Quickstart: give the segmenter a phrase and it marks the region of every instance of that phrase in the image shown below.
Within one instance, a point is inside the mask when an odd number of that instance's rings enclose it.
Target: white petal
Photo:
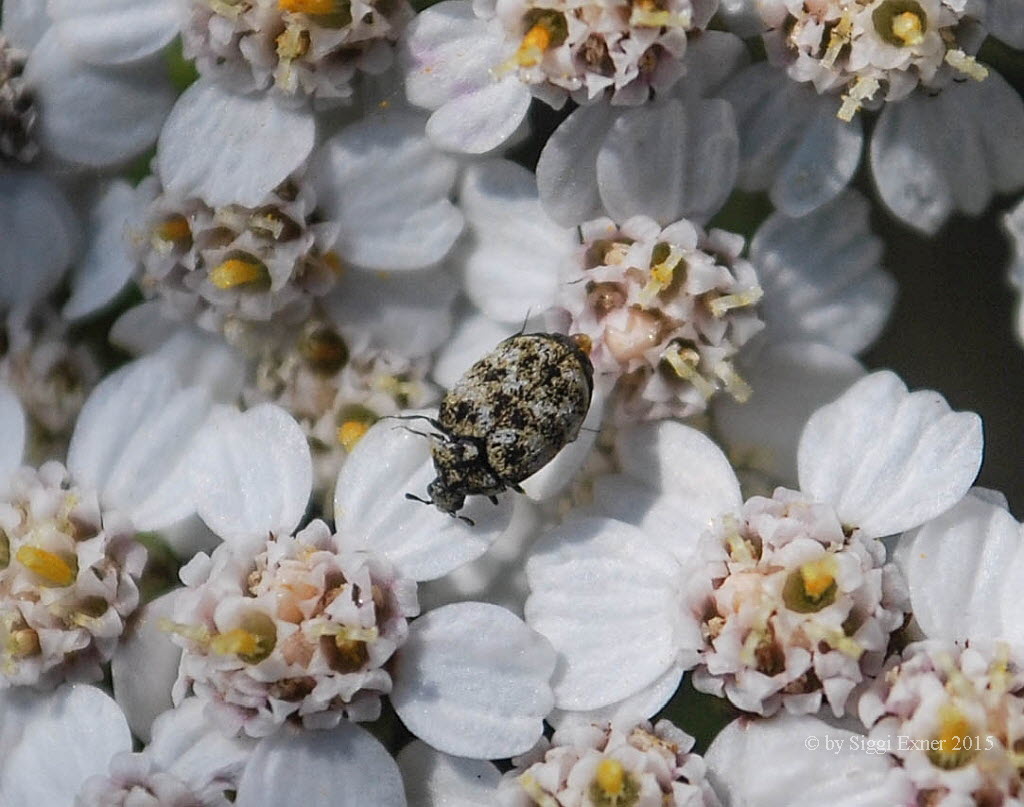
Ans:
[[[522,323],[500,323],[475,312],[463,318],[456,326],[451,338],[442,346],[434,365],[433,376],[438,383],[447,388],[453,387],[467,370],[501,341],[519,331]]]
[[[1024,154],[1013,146],[1024,139],[1024,102],[999,74],[993,71],[981,82],[954,83],[934,97],[916,93],[898,104],[887,104],[880,117],[871,141],[871,171],[881,199],[894,215],[927,235],[935,232],[954,209],[976,216],[984,210],[995,192],[1010,192],[1024,185]]]
[[[715,213],[731,192],[736,177],[739,145],[731,108],[727,102],[696,100],[687,105],[673,97],[664,103],[630,110],[617,118],[606,138],[597,160],[598,185],[605,208],[614,219],[623,221],[635,215],[646,215],[666,225],[686,216],[702,221]]]
[[[91,240],[84,255],[77,265],[72,280],[72,293],[62,312],[65,318],[76,319],[97,311],[115,298],[130,280],[136,264],[129,250],[125,229],[137,205],[137,197],[133,187],[121,179],[111,182],[97,201],[90,217]]]
[[[491,69],[502,61],[502,44],[500,31],[475,15],[469,0],[445,0],[419,13],[406,29],[401,53],[406,74],[406,90],[409,101],[414,105],[433,110],[470,89],[477,89],[492,84]]]
[[[205,701],[195,697],[188,697],[177,707],[164,712],[153,724],[153,738],[146,750],[158,765],[184,782],[196,786],[203,786],[215,780],[233,781],[241,774],[250,755],[256,744],[248,739],[227,737],[205,717]]]
[[[375,347],[394,351],[402,356],[425,356],[434,352],[449,336],[452,320],[451,308],[459,285],[448,273],[437,268],[413,273],[349,272],[343,276],[337,288],[325,302],[334,321],[344,329],[351,329],[369,337]]]
[[[526,568],[531,594],[524,607],[528,624],[551,641],[562,660],[555,681],[556,703],[560,709],[590,710],[633,696],[665,673],[676,660],[678,651],[676,630],[680,617],[678,567],[674,559],[633,526],[605,519],[584,519],[562,524],[537,544]]]
[[[75,213],[60,188],[49,178],[39,173],[5,172],[0,175],[0,264],[0,306],[7,310],[42,299],[57,285],[63,272],[73,260],[79,236],[79,226]]]
[[[896,557],[910,588],[912,612],[927,638],[957,640],[1012,637],[1007,632],[1022,633],[1011,628],[1015,622],[1021,582],[1009,574],[1022,546],[1020,525],[1003,507],[989,503],[970,493],[949,511],[901,537],[896,548]],[[1002,613],[1004,593],[1013,596],[1013,611]]]
[[[153,721],[164,711],[172,708],[171,690],[177,678],[181,649],[171,641],[168,633],[160,627],[162,620],[171,618],[176,591],[171,591],[152,601],[133,615],[127,633],[122,639],[112,660],[111,671],[115,697],[125,715],[133,733],[146,743],[150,740]]]
[[[16,47],[29,52],[38,42],[52,23],[46,12],[46,4],[37,0],[5,0],[0,9],[0,27],[4,32],[5,38]]]
[[[448,198],[455,184],[456,161],[436,150],[424,135],[422,116],[406,112],[373,117],[345,128],[320,147],[309,171],[316,181],[318,204],[327,217],[339,223],[341,230],[337,247],[344,260],[369,268],[387,270],[417,269],[436,263],[447,253],[463,228],[463,217]]]
[[[766,720],[739,719],[732,722],[716,737],[705,755],[710,781],[726,807],[790,807],[796,804],[827,804],[831,807],[865,807],[869,805],[912,804],[916,792],[888,755],[864,752],[863,736],[825,723],[813,717],[793,717],[788,715]]]
[[[32,52],[25,69],[24,78],[34,91],[40,109],[38,135],[43,147],[63,159],[92,167],[106,167],[123,163],[145,151],[156,139],[174,100],[174,93],[160,58],[135,65],[129,70],[88,66],[71,58],[55,30],[50,28]]]
[[[48,0],[48,10],[55,23],[55,28],[71,54],[76,58],[92,64],[103,65],[122,64],[135,61],[154,54],[168,44],[178,32],[180,12],[177,4],[172,0]]]
[[[783,71],[768,63],[758,63],[743,70],[726,85],[722,93],[734,105],[737,128],[741,135],[740,152],[739,186],[746,190],[770,190],[774,204],[789,215],[803,215],[837,195],[849,182],[859,162],[863,136],[861,123],[845,124],[835,118],[839,101],[832,95],[819,96],[811,87],[791,81]]]
[[[556,224],[547,217],[538,201],[535,179],[527,169],[506,160],[492,160],[468,166],[460,190],[460,203],[466,215],[472,240],[466,248],[465,272],[466,291],[472,301],[491,318],[520,325],[529,313],[540,314],[554,304],[562,267],[579,245],[574,231]]]
[[[26,436],[26,423],[25,414],[19,400],[6,383],[0,382],[0,486],[6,480],[9,474],[22,465]]]
[[[408,99],[412,104],[436,111],[428,123],[427,134],[439,147],[454,151],[478,154],[492,150],[506,141],[517,129],[525,116],[531,100],[530,92],[513,73],[496,80],[492,70],[504,61],[503,41],[495,26],[475,16],[470,2],[463,0],[448,0],[437,4],[417,15],[406,31],[402,51]]]
[[[398,755],[397,760],[404,779],[409,807],[476,807],[480,805],[493,803],[501,775],[497,768],[488,761],[459,758],[440,753],[421,741],[416,740],[406,746]]]
[[[168,117],[158,143],[156,163],[165,190],[177,196],[201,198],[211,206],[234,204],[257,207],[267,194],[284,180],[306,160],[313,148],[316,128],[314,118],[306,110],[287,108],[268,94],[249,96],[234,95],[207,81],[199,80],[181,95]]]
[[[617,437],[616,450],[623,473],[599,477],[594,484],[595,509],[602,514],[636,526],[652,541],[683,564],[692,559],[701,535],[728,514],[736,512],[742,503],[739,482],[725,455],[708,437],[692,428],[673,421],[663,421],[622,429]]]
[[[109,339],[114,345],[135,356],[152,353],[173,336],[181,328],[181,323],[162,316],[163,305],[157,300],[150,300],[129,308],[117,318],[110,330]]]
[[[115,754],[131,750],[131,739],[129,729],[116,703],[101,690],[92,686],[79,684],[62,686],[56,693],[45,711],[33,711],[31,722],[25,729],[20,742],[5,759],[0,775],[0,802],[6,805],[71,805],[85,780],[94,775],[106,774],[110,759]]]
[[[312,487],[312,463],[304,432],[289,414],[275,405],[263,404],[243,413],[226,409],[213,415],[197,436],[191,458],[190,483],[198,514],[225,541],[245,544],[264,541],[269,534],[286,535],[293,531],[305,513]]]
[[[687,71],[684,80],[678,82],[673,88],[673,93],[691,96],[709,96],[718,94],[722,84],[750,62],[750,55],[743,41],[737,36],[725,31],[703,30],[700,36],[688,40],[684,60]]]
[[[797,484],[797,448],[802,430],[813,412],[836,398],[865,373],[860,363],[845,353],[825,345],[809,343],[787,343],[767,346],[741,367],[740,372],[752,389],[751,398],[742,404],[727,396],[716,397],[713,403],[715,429],[734,457],[743,459],[745,466],[766,473],[774,480],[791,487]]]
[[[954,413],[942,397],[932,390],[909,393],[901,380],[890,371],[873,373],[855,384],[836,401],[816,411],[809,420],[799,443],[798,462],[801,489],[820,501],[831,503],[844,524],[860,527],[870,536],[880,537],[910,529],[946,511],[966,493],[980,468],[982,452],[981,419],[974,413]]]
[[[672,666],[661,676],[650,685],[631,697],[602,708],[588,711],[564,711],[556,708],[547,718],[547,722],[557,729],[570,725],[585,725],[610,723],[617,726],[633,727],[639,721],[650,719],[670,700],[679,688],[684,672],[683,667],[678,664]]]
[[[766,323],[767,338],[776,343],[787,341],[816,341],[854,355],[869,346],[880,333],[892,308],[896,291],[894,279],[881,270],[882,241],[870,232],[868,201],[853,191],[848,191],[804,217],[795,219],[776,212],[760,226],[751,244],[750,255],[763,290],[762,315]]]
[[[429,439],[405,430],[404,426],[421,431],[433,431],[425,421],[385,419],[373,426],[359,442],[340,472],[335,490],[334,509],[338,532],[347,547],[368,548],[385,556],[404,576],[419,580],[435,579],[481,555],[510,525],[515,494],[504,494],[496,507],[481,496],[470,497],[460,513],[474,521],[474,526],[430,506],[404,498],[407,492],[424,497],[427,485],[435,475]]]
[[[549,682],[557,657],[546,641],[510,612],[495,605],[468,602],[444,606],[412,622],[407,643],[396,653],[392,702],[400,718],[414,734],[439,750],[459,756],[481,759],[510,757],[530,749],[542,734],[543,720],[554,704]]]
[[[1024,7],[1016,0],[991,0],[987,13],[986,24],[991,34],[997,38],[1017,49],[1024,49]]]
[[[136,361],[108,377],[93,391],[79,415],[68,453],[68,466],[75,481],[97,489],[105,506],[122,510],[131,516],[137,529],[158,529],[186,517],[193,509],[182,475],[190,443],[208,413],[210,403],[206,391],[195,387],[182,390],[172,364],[158,356]]]
[[[569,227],[600,216],[604,213],[598,188],[597,159],[609,130],[617,115],[617,110],[607,104],[595,103],[575,109],[551,134],[540,155],[536,170],[539,196],[548,215],[559,224]]]
[[[512,75],[468,94],[453,99],[432,114],[426,127],[426,133],[437,146],[446,150],[471,154],[484,154],[497,148],[512,138],[524,120],[532,100],[528,89]]]
[[[848,185],[860,161],[863,137],[862,125],[858,122],[847,122],[836,117],[836,108],[819,103],[813,106],[814,112],[804,120],[796,145],[786,155],[785,161],[772,183],[770,194],[773,204],[788,215],[795,216],[805,215],[833,198]],[[831,99],[835,96],[822,96]]]
[[[400,771],[385,748],[365,730],[343,720],[337,728],[327,731],[312,731],[296,734],[284,732],[261,741],[246,768],[238,787],[236,803],[239,807],[280,807],[284,805],[317,805],[329,803],[333,807],[406,807]]]

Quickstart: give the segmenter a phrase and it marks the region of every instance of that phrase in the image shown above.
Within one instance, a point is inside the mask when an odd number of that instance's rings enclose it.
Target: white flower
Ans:
[[[940,87],[958,72],[978,80],[986,74],[967,52],[973,53],[983,37],[978,30],[978,17],[984,14],[984,4],[959,0],[825,0],[808,5],[794,0],[761,0],[757,5],[769,30],[764,36],[770,59],[787,66],[787,72],[793,80],[812,82],[819,93],[844,91],[843,104],[838,113],[843,120],[850,120],[861,106],[904,98],[918,86]]]
[[[120,165],[137,156],[154,142],[174,97],[160,58],[132,59],[122,67],[98,67],[68,51],[59,26],[50,21],[33,0],[14,0],[4,4],[3,21],[4,34],[0,39],[0,160],[30,161],[40,155],[60,162],[97,168]]]
[[[1017,760],[1020,739],[1024,733],[1024,672],[1005,644],[973,643],[966,648],[938,640],[912,644],[888,663],[884,672],[861,698],[858,712],[868,729],[868,737],[897,759],[920,794],[940,806],[976,802],[982,795],[999,803],[1010,803],[1020,792],[1022,780]]]
[[[786,807],[807,798],[836,807],[858,807],[862,805],[895,805],[914,804],[917,794],[904,773],[883,751],[867,746],[864,735],[809,717],[781,716],[766,720],[742,718],[734,721],[718,734],[705,755],[710,781],[727,807]]]
[[[439,357],[436,378],[448,385],[479,355],[485,332],[508,335],[522,326],[525,315],[548,312],[548,327],[589,336],[600,396],[614,384],[618,416],[635,419],[701,412],[720,388],[743,401],[751,392],[743,378],[748,368],[757,373],[758,352],[743,348],[762,326],[753,304],[763,301],[770,343],[818,341],[846,354],[862,350],[878,335],[894,296],[893,282],[879,270],[880,243],[870,236],[866,201],[852,194],[842,196],[810,219],[796,220],[776,214],[761,226],[751,247],[751,263],[738,257],[743,243],[739,237],[716,229],[707,234],[684,218],[665,227],[647,216],[635,216],[618,223],[599,218],[572,230],[555,225],[541,210],[533,177],[526,170],[507,161],[492,160],[468,167],[458,194],[471,237],[452,259],[462,265],[468,297],[497,328],[471,318]],[[811,409],[802,410],[793,437]],[[664,215],[677,215],[679,207],[669,204]],[[839,356],[843,376],[850,381],[846,362]],[[647,205],[638,187],[636,208]]]
[[[645,720],[635,725],[593,724],[571,725],[559,728],[551,739],[550,747],[538,749],[518,761],[517,767],[505,775],[498,789],[497,802],[505,807],[527,807],[534,804],[624,805],[678,807],[717,807],[720,803],[706,778],[703,760],[691,751],[694,739],[665,719],[653,725]]]
[[[21,457],[12,452],[2,474],[2,562],[0,570],[0,666],[4,683],[52,686],[65,678],[100,678],[99,664],[109,660],[128,614],[138,605],[137,580],[145,560],[145,551],[134,539],[135,531],[158,529],[178,523],[194,511],[184,486],[183,458],[192,435],[205,418],[209,404],[206,394],[198,388],[182,389],[172,363],[155,358],[133,364],[108,377],[94,391],[80,413],[68,453],[67,469],[54,461],[38,469],[15,469]]]
[[[434,751],[418,741],[410,744],[397,756],[412,807],[440,807],[450,805],[500,804],[504,807],[571,805],[598,807],[617,804],[632,807],[716,807],[720,804],[706,777],[703,760],[691,751],[694,739],[665,719],[653,725],[648,721],[616,723],[583,721],[559,728],[550,740],[542,739],[535,748],[513,761],[514,767],[502,776],[492,763],[454,758]]]
[[[687,45],[687,32],[705,27],[718,4],[712,0],[671,0],[660,4],[635,2],[533,5],[522,0],[475,4],[465,0],[447,0],[420,13],[410,26],[403,44],[407,95],[411,103],[434,111],[427,128],[428,135],[445,149],[479,154],[498,147],[514,133],[524,119],[532,94],[558,109],[570,97],[581,105],[608,100],[615,105],[638,105],[672,86],[684,72],[681,64]]]
[[[619,458],[625,473],[596,480],[595,500],[610,518],[567,522],[540,542],[526,568],[532,592],[526,606],[527,622],[552,641],[564,661],[555,682],[556,706],[565,709],[595,709],[631,697],[656,684],[665,674],[701,664],[697,679],[750,711],[816,711],[824,697],[840,715],[851,688],[881,665],[888,632],[899,626],[900,586],[876,539],[914,527],[950,507],[968,489],[982,458],[980,424],[976,415],[952,413],[940,396],[931,392],[908,393],[897,377],[882,371],[860,381],[836,401],[816,411],[802,431],[798,462],[801,494],[779,489],[772,500],[753,499],[742,505],[738,483],[723,454],[701,434],[674,423],[647,426],[620,437]]]
[[[4,719],[19,719],[19,736],[4,737],[0,770],[0,798],[11,804],[64,804],[87,807],[116,804],[143,805],[147,807],[225,807],[230,803],[225,792],[235,790],[252,747],[242,742],[224,738],[207,725],[195,700],[163,715],[155,722],[152,742],[143,753],[132,753],[131,737],[124,717],[114,700],[95,687],[80,684],[62,687],[52,694],[21,703],[8,694],[2,695]]]
[[[882,201],[895,217],[925,234],[934,234],[955,209],[977,217],[996,193],[1012,192],[1024,184],[1024,155],[1013,145],[1024,136],[1024,103],[1002,77],[991,70],[983,81],[947,84],[937,92],[915,91],[899,102],[884,104],[869,143],[869,168]],[[833,198],[848,185],[859,164],[864,138],[863,122],[845,122],[835,116],[836,101],[832,95],[819,95],[811,86],[789,80],[783,71],[763,62],[743,70],[726,85],[722,94],[733,103],[741,136],[738,186],[745,190],[768,190],[774,206],[792,216],[803,215]]]
[[[523,751],[535,742],[552,701],[548,681],[555,662],[548,645],[505,609],[476,602],[441,607],[406,625],[406,618],[416,613],[415,581],[436,578],[479,555],[507,526],[511,507],[477,500],[466,508],[476,527],[404,498],[405,491],[423,489],[432,473],[429,442],[386,421],[376,425],[362,438],[340,474],[335,495],[336,537],[319,521],[290,538],[305,511],[311,487],[311,461],[302,430],[279,408],[262,404],[243,415],[224,413],[205,429],[192,457],[192,481],[199,514],[226,542],[211,558],[199,554],[182,574],[192,591],[177,597],[175,633],[185,646],[176,698],[180,699],[190,683],[221,717],[227,730],[265,735],[293,715],[308,727],[336,725],[344,710],[356,718],[375,718],[379,694],[389,692],[397,714],[415,734],[444,751],[475,757],[502,757]],[[363,689],[363,706],[354,697]],[[188,621],[198,614],[202,624]]]

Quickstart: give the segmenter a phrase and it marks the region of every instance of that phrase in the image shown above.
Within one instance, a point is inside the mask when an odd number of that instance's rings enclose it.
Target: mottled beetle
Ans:
[[[497,504],[496,494],[508,489],[521,493],[520,483],[544,467],[563,447],[576,439],[589,408],[593,389],[593,367],[585,349],[586,336],[568,336],[556,333],[520,334],[505,339],[489,354],[475,363],[442,399],[437,419],[427,419],[436,428],[432,456],[437,477],[428,485],[426,500],[407,492],[405,497],[431,505],[454,516],[463,506],[467,495],[484,495]]]

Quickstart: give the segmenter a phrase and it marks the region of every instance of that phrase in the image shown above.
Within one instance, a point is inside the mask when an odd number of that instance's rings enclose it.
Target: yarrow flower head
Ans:
[[[900,656],[891,660],[886,669],[859,701],[859,714],[869,731],[868,737],[898,759],[918,792],[918,802],[939,805],[978,803],[1008,804],[1018,797],[1024,784],[1021,774],[1020,746],[1024,733],[1024,672],[1005,643],[973,643],[967,647],[941,641],[926,641],[910,645]]]
[[[495,66],[497,74],[512,70],[541,97],[559,106],[567,93],[580,103],[595,99],[608,91],[613,104],[638,104],[648,100],[652,92],[667,89],[683,74],[682,61],[687,41],[687,32],[703,26],[718,2],[706,0],[617,0],[611,3],[575,2],[534,3],[529,0],[499,0],[494,7],[507,44],[514,44],[515,52],[504,64]]]
[[[372,425],[380,419],[410,408],[419,409],[437,402],[441,391],[428,380],[429,362],[424,356],[409,357],[387,347],[377,347],[363,334],[356,334],[351,342],[326,317],[308,321],[296,341],[284,348],[265,350],[257,365],[255,384],[242,394],[247,402],[271,401],[290,412],[307,434],[314,463],[314,497],[318,500],[330,499],[342,462]]]
[[[139,605],[137,582],[146,560],[146,550],[135,539],[134,531],[124,518],[101,510],[96,493],[72,485],[64,466],[53,461],[36,470],[24,467],[13,475],[0,507],[0,679],[6,685],[51,685],[65,678],[100,678],[99,664],[109,661],[129,614]]]
[[[881,537],[906,531],[952,507],[968,490],[982,459],[980,423],[974,414],[952,412],[940,397],[928,391],[909,393],[896,376],[883,371],[861,379],[836,400],[816,410],[803,428],[798,454],[799,492],[778,489],[772,498],[754,497],[743,503],[736,474],[719,448],[697,431],[669,421],[625,429],[615,444],[622,472],[594,481],[596,517],[568,520],[539,541],[526,568],[531,591],[524,610],[529,624],[552,641],[565,662],[554,688],[559,709],[597,710],[636,696],[655,711],[673,691],[670,682],[692,666],[696,687],[725,696],[742,709],[761,714],[815,712],[825,700],[841,716],[851,690],[879,670],[891,633],[903,624],[907,597],[896,564],[886,564]],[[615,603],[597,620],[593,618],[595,601]],[[645,581],[639,594],[635,580]]]
[[[214,705],[214,713],[229,735],[241,731],[256,737],[270,734],[290,718],[308,727],[331,728],[343,718],[372,721],[380,715],[380,695],[391,691],[391,677],[383,666],[408,636],[407,620],[418,613],[415,581],[400,578],[384,559],[365,553],[344,551],[325,523],[317,521],[295,535],[272,538],[252,561],[233,553],[229,545],[221,545],[210,559],[203,555],[182,573],[190,589],[177,597],[172,635],[185,649],[174,698],[180,701],[189,689]]]
[[[208,400],[200,390],[180,388],[173,365],[155,358],[133,364],[110,376],[93,392],[79,416],[68,454],[68,467],[51,461],[38,468],[2,468],[0,503],[0,685],[52,686],[63,680],[96,680],[102,676],[100,665],[110,659],[127,619],[140,602],[137,584],[146,560],[146,549],[136,541],[137,530],[168,527],[191,513],[190,500],[178,486],[174,468],[207,410]],[[5,440],[21,443],[25,433],[13,434],[17,412],[4,411]],[[20,445],[4,461],[19,461]]]
[[[26,84],[23,75],[27,54],[15,47],[0,32],[0,160],[27,163],[38,154],[39,146],[32,137],[38,114],[31,91]]]
[[[309,183],[296,175],[278,186],[257,206],[228,205],[210,206],[198,199],[179,200],[164,192],[154,196],[139,232],[132,234],[141,268],[140,285],[147,294],[160,297],[176,317],[194,320],[205,329],[224,333],[231,341],[245,343],[246,327],[256,323],[293,324],[307,320],[314,299],[328,292],[341,268],[338,256],[330,249],[337,237],[337,226],[318,218],[315,193]],[[147,191],[156,193],[157,180],[150,180]]]
[[[383,693],[412,732],[446,752],[486,758],[519,754],[535,744],[552,701],[548,681],[555,662],[550,648],[511,613],[496,606],[466,602],[438,608],[410,622],[418,612],[416,582],[443,575],[479,555],[509,525],[511,506],[471,508],[480,515],[475,528],[404,498],[402,491],[424,487],[431,472],[428,441],[387,423],[378,424],[365,435],[341,471],[335,493],[336,537],[323,521],[315,521],[296,533],[312,488],[312,465],[304,433],[282,409],[266,403],[243,413],[223,411],[201,431],[190,469],[198,513],[225,542],[210,557],[199,553],[181,572],[187,588],[174,594],[174,617],[165,627],[184,650],[174,691],[176,703],[195,693],[225,733],[270,736],[287,722],[311,729],[337,728],[343,720],[376,719]],[[449,678],[454,653],[465,675]],[[467,729],[466,713],[478,715]]]
[[[989,72],[970,55],[979,46],[983,36],[978,22],[985,10],[978,2],[959,0],[827,0],[811,3],[788,0],[771,0],[758,4],[764,20],[771,30],[764,36],[772,58],[788,65],[789,75],[796,80],[812,82],[819,92],[843,91],[843,104],[837,116],[849,121],[862,105],[878,106],[882,100],[901,100],[920,85],[930,88],[944,85],[952,76],[965,76],[981,81]]]
[[[739,257],[743,238],[717,229],[706,234],[696,225],[684,220],[663,228],[649,218],[635,217],[619,227],[607,219],[591,221],[579,228],[583,240],[577,267],[567,272],[558,303],[571,316],[567,331],[588,336],[596,373],[616,376],[623,414],[630,420],[685,416],[703,411],[712,395],[723,387],[739,400],[746,400],[750,392],[731,362],[737,352],[763,326],[754,308],[762,294],[752,265]]]
[[[817,712],[824,696],[836,714],[842,714],[847,697],[864,675],[876,675],[884,659],[890,634],[902,625],[909,602],[896,566],[885,562],[885,547],[854,528],[843,528],[833,508],[794,491],[779,488],[771,498],[753,497],[745,503],[738,519],[725,518],[721,526],[703,538],[704,557],[712,563],[712,592],[701,628],[708,642],[693,680],[697,689],[727,696],[742,709],[771,714],[781,706],[792,712]]]
[[[406,0],[189,0],[188,18],[181,31],[185,57],[195,60],[198,70],[241,92],[270,89],[283,100],[312,98],[321,107],[349,101],[353,93],[353,80],[358,72],[381,73],[392,64],[392,46],[414,12]]]
[[[695,740],[666,719],[654,725],[646,721],[628,727],[609,724],[571,724],[558,728],[550,742],[516,762],[517,767],[505,775],[497,789],[496,802],[503,807],[526,807],[533,805],[577,804],[598,807],[641,807],[647,805],[662,805],[666,807],[717,807],[720,803],[706,778],[703,760],[691,751]]]

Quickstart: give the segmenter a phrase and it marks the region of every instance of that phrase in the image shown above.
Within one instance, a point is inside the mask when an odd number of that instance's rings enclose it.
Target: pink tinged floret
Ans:
[[[62,465],[51,461],[38,470],[23,468],[13,476],[0,511],[0,685],[54,686],[64,680],[98,680],[102,675],[100,665],[110,660],[127,619],[139,604],[137,582],[146,561],[146,551],[134,538],[134,531],[125,519],[101,510],[96,494],[74,486]]]
[[[174,696],[178,702],[191,691],[208,702],[211,715],[225,732],[267,736],[289,721],[311,728],[331,728],[343,718],[372,721],[380,714],[380,696],[391,691],[391,678],[384,666],[407,637],[407,619],[418,612],[414,582],[397,577],[386,561],[362,552],[346,552],[323,522],[315,522],[295,536],[272,538],[255,558],[241,557],[222,545],[211,558],[194,562],[196,575],[187,566],[183,574],[190,588],[181,595],[170,632],[185,651]]]

